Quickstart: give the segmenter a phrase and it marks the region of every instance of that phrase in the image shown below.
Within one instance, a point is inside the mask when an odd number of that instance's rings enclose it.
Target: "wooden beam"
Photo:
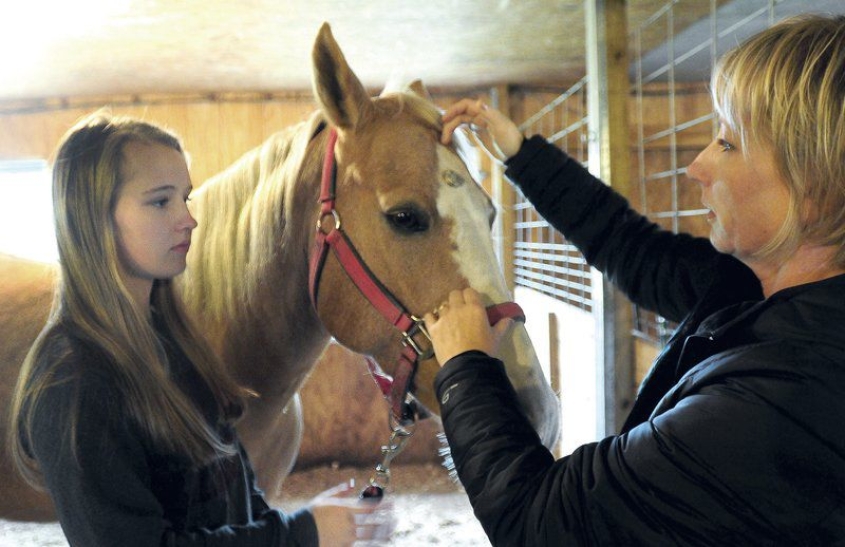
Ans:
[[[630,171],[630,149],[627,107],[629,93],[626,0],[585,0],[587,39],[588,109],[590,122],[589,167],[591,172],[613,187],[624,196],[630,197],[632,190]],[[604,386],[603,401],[599,402],[599,423],[604,425],[604,431],[598,431],[600,435],[617,433],[629,411],[635,394],[633,340],[632,333],[633,318],[631,303],[603,276],[594,270],[593,277],[594,315],[596,319],[597,361],[604,366],[599,370],[600,384]]]

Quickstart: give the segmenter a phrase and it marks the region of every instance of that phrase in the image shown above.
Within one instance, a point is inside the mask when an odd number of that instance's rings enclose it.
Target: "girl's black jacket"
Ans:
[[[786,289],[764,299],[757,277],[738,260],[717,252],[707,240],[664,231],[630,208],[626,201],[557,148],[533,136],[508,163],[507,173],[544,217],[635,302],[681,324],[653,365],[621,433],[584,446],[558,461],[544,448],[522,413],[501,363],[480,352],[467,352],[449,361],[435,379],[445,429],[458,475],[493,546],[592,545],[625,546],[699,545],[718,546],[770,545],[807,546],[845,545],[845,275]]]
[[[248,458],[231,426],[217,425],[223,438],[231,438],[240,451],[237,456],[219,459],[204,468],[197,468],[179,455],[160,453],[128,415],[117,391],[106,355],[67,328],[58,325],[48,336],[48,355],[44,358],[61,360],[55,380],[36,408],[30,449],[36,457],[70,546],[91,547],[212,546],[317,546],[317,529],[311,512],[304,510],[288,515],[269,507],[257,487]],[[201,409],[211,424],[217,424],[217,406],[210,391],[185,354],[162,334],[174,381]],[[75,445],[68,433],[76,428]]]

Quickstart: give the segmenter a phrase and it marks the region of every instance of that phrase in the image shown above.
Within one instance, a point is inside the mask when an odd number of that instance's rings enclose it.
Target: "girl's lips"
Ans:
[[[183,253],[187,253],[190,247],[190,242],[186,242],[175,246],[172,249],[173,251]]]

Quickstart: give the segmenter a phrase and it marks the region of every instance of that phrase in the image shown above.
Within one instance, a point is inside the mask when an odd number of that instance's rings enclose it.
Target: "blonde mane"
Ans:
[[[186,301],[218,325],[228,317],[238,317],[237,311],[260,281],[262,271],[281,253],[292,247],[296,239],[308,236],[293,230],[286,230],[285,225],[294,212],[297,181],[306,179],[306,173],[319,168],[319,161],[315,160],[306,165],[308,144],[323,120],[317,111],[307,120],[274,134],[258,147],[248,152],[228,168],[203,184],[192,196],[199,225],[193,240],[199,252],[194,251],[183,279]]]

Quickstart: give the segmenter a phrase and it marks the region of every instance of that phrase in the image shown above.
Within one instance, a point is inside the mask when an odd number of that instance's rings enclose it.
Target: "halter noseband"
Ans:
[[[315,248],[310,260],[309,289],[313,307],[317,309],[319,283],[322,271],[329,249],[333,251],[341,266],[362,294],[381,315],[401,332],[403,347],[392,378],[382,372],[374,360],[368,357],[367,361],[371,374],[390,405],[393,419],[400,428],[412,423],[421,412],[410,395],[419,361],[434,357],[431,341],[422,319],[410,313],[374,275],[360,256],[342,228],[340,216],[335,207],[337,165],[334,159],[334,151],[338,133],[333,127],[329,132],[323,166],[320,199],[320,211],[316,226]],[[514,302],[508,302],[488,307],[487,312],[491,325],[506,317],[524,322],[525,316],[519,305]],[[422,347],[416,339],[420,336],[427,341],[427,348]],[[324,226],[323,221],[330,217],[334,225]]]

